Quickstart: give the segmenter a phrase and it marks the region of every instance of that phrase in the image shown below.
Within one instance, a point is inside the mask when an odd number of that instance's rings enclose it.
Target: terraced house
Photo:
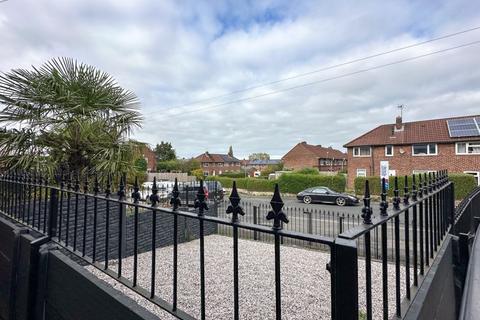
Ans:
[[[380,170],[381,162],[388,167],[389,175],[400,176],[446,169],[451,173],[465,173],[474,175],[480,186],[480,115],[409,122],[403,123],[401,117],[397,117],[395,123],[381,125],[353,140],[343,146],[347,148],[348,160],[348,186],[353,187],[355,177],[362,176],[380,176]]]
[[[226,172],[237,172],[241,170],[241,165],[240,160],[234,157],[227,154],[214,154],[206,152],[194,158],[200,162],[203,172],[205,176],[212,175],[212,176],[219,175]]]

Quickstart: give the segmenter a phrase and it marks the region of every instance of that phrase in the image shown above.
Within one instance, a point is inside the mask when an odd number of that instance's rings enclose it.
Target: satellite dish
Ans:
[[[399,151],[400,154],[404,154],[405,152],[406,151],[402,148],[400,148]]]

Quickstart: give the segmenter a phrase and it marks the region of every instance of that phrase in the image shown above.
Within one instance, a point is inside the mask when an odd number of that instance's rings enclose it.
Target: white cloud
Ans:
[[[397,104],[406,104],[405,119],[410,120],[475,113],[479,113],[480,45],[470,47],[406,63],[256,99],[234,103],[211,109],[207,107],[324,79],[471,41],[480,40],[480,30],[390,55],[233,95],[179,108],[168,108],[307,72],[338,63],[399,47],[470,27],[480,25],[480,3],[468,0],[413,3],[406,1],[385,2],[363,1],[357,4],[347,1],[328,2],[308,1],[297,2],[283,1],[226,2],[130,1],[47,1],[19,0],[0,3],[0,70],[38,65],[50,58],[58,56],[70,56],[109,72],[123,86],[136,92],[142,103],[142,111],[146,114],[144,126],[135,136],[152,144],[164,140],[171,141],[181,156],[190,157],[205,151],[224,152],[232,145],[237,156],[246,156],[252,152],[266,152],[281,156],[300,140],[337,147],[377,125],[394,120]]]

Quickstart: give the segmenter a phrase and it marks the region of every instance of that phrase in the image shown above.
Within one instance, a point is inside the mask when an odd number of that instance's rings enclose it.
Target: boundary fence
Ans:
[[[197,192],[193,207],[195,211],[182,210],[178,187],[176,182],[170,200],[171,208],[160,207],[158,190],[154,181],[149,205],[140,203],[140,188],[136,182],[131,195],[132,202],[126,200],[125,177],[121,177],[117,192],[112,191],[111,179],[102,189],[97,179],[72,180],[59,176],[55,183],[35,174],[8,172],[0,176],[0,209],[2,213],[47,236],[51,240],[180,319],[195,319],[192,315],[178,307],[178,248],[182,238],[179,234],[181,220],[190,221],[193,229],[191,236],[199,240],[200,308],[200,319],[205,319],[205,238],[213,228],[227,227],[231,229],[233,268],[232,287],[234,319],[239,319],[241,310],[239,295],[239,266],[238,241],[243,231],[272,240],[274,251],[274,281],[275,318],[282,319],[282,292],[281,253],[282,241],[299,241],[325,247],[331,260],[327,267],[330,272],[331,310],[332,319],[357,319],[359,314],[358,265],[365,262],[366,296],[366,319],[373,319],[372,298],[383,299],[383,319],[391,318],[388,308],[388,291],[395,289],[395,314],[400,317],[402,313],[402,303],[411,300],[411,292],[417,288],[454,220],[453,184],[449,182],[446,170],[437,173],[421,176],[418,185],[415,179],[410,191],[405,177],[405,187],[401,199],[396,178],[394,196],[392,200],[393,210],[389,211],[384,180],[380,214],[373,218],[368,181],[366,183],[361,224],[340,233],[337,237],[311,234],[288,229],[289,219],[277,185],[270,204],[271,208],[266,214],[259,211],[262,217],[256,224],[244,219],[245,213],[235,185],[229,198],[230,204],[226,209],[227,216],[206,215],[209,210],[202,182]],[[156,250],[160,224],[172,231],[168,236],[172,244],[172,299],[168,301],[158,296],[155,287]],[[382,296],[372,296],[372,238],[378,231],[382,269]],[[147,274],[140,275],[138,265],[139,244],[145,233],[150,244],[150,269]],[[393,238],[395,281],[393,285],[387,282],[389,246]],[[131,253],[133,257],[133,273],[130,278],[124,274],[123,261]],[[150,212],[148,230],[140,228],[140,213]],[[150,287],[142,287],[137,279],[150,276]],[[125,240],[131,234],[132,249],[126,249]],[[387,228],[388,223],[393,223],[393,233],[389,236]],[[132,224],[126,224],[127,212],[131,217]],[[400,265],[405,265],[404,275],[400,274]],[[99,236],[99,229],[105,230],[103,238]],[[358,256],[363,252],[364,262]],[[102,205],[104,214],[99,214]],[[103,248],[99,255],[101,241]]]

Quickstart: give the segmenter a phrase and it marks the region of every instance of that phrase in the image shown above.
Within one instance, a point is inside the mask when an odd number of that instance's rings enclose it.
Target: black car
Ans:
[[[306,204],[315,203],[332,203],[336,204],[340,206],[350,205],[354,205],[359,203],[359,199],[356,197],[348,194],[335,192],[327,187],[322,187],[321,186],[307,189],[297,194],[297,199],[302,201]]]

